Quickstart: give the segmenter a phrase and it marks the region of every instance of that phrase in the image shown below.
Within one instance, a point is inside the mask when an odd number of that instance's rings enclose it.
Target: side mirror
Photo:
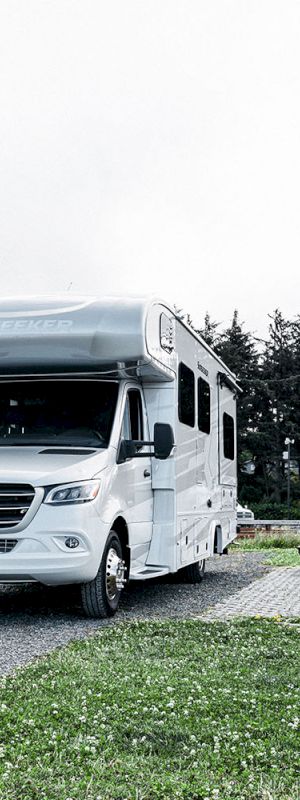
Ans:
[[[154,454],[155,458],[162,460],[168,458],[174,446],[174,435],[173,430],[171,425],[166,423],[155,423],[154,428]]]
[[[154,441],[130,440],[123,439],[120,443],[117,459],[118,464],[123,463],[129,459],[134,458],[154,457],[158,459],[163,460],[168,458],[174,446],[174,433],[171,425],[166,423],[154,423]],[[148,446],[154,447],[154,452],[137,452],[143,447],[148,445]]]

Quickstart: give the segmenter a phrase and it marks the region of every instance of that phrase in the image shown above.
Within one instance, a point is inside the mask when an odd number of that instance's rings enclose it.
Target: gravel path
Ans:
[[[22,587],[0,585],[0,674],[8,673],[16,667],[27,663],[37,656],[42,655],[75,639],[83,638],[105,626],[115,624],[115,620],[89,620],[80,616],[80,608],[76,605],[77,599],[75,593],[72,597],[67,587],[51,589],[29,584]],[[170,580],[151,581],[133,583],[123,592],[121,606],[116,619],[120,621],[129,621],[133,619],[166,618],[172,617],[181,618],[201,616],[208,610],[247,587],[259,578],[265,575],[271,569],[263,564],[266,555],[258,552],[245,552],[207,560],[205,581],[198,585],[180,584]]]

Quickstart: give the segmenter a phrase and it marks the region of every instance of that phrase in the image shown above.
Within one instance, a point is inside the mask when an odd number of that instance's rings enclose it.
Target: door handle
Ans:
[[[148,477],[150,477],[150,473],[151,474],[149,470],[147,469],[145,469],[143,474],[145,478]]]

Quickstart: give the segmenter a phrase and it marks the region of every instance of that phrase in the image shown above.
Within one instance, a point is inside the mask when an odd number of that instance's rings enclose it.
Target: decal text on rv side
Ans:
[[[41,318],[39,319],[8,319],[0,320],[0,332],[19,333],[26,334],[39,332],[37,333],[61,332],[59,333],[67,332],[73,327],[73,320],[45,319]]]

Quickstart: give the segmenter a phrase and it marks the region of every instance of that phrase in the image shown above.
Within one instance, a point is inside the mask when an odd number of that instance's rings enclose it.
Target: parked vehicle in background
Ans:
[[[250,525],[252,520],[254,520],[254,514],[247,506],[243,507],[239,502],[237,502],[236,513],[237,526],[236,530],[238,535],[244,528],[244,526],[240,527],[239,522],[249,522]]]
[[[236,378],[219,358],[165,303],[156,300],[72,298],[33,298],[2,301],[0,309],[0,360],[0,582],[40,582],[47,585],[80,584],[83,609],[90,618],[115,614],[126,579],[142,581],[178,571],[184,580],[199,582],[203,577],[206,557],[225,550],[236,534]]]
[[[254,513],[246,506],[242,506],[238,501],[237,504],[236,510],[237,520],[254,520]]]

